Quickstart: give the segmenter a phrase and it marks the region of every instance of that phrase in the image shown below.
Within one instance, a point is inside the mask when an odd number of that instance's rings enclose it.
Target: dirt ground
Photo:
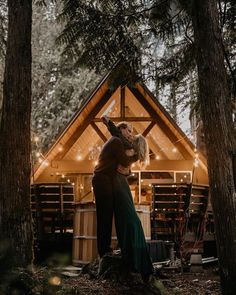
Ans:
[[[117,279],[116,277],[107,279],[94,277],[91,273],[80,273],[78,277],[75,278],[61,277],[61,285],[64,286],[65,294],[71,294],[90,295],[94,294],[103,295],[141,295],[164,294],[194,295],[221,295],[219,277],[215,268],[207,268],[209,269],[204,269],[199,273],[186,272],[182,273],[178,271],[162,271],[157,275],[155,277],[162,282],[165,288],[159,294],[156,290],[150,289],[148,285],[143,284],[142,280],[137,275],[133,277],[119,278]],[[69,293],[66,292],[68,288],[70,289]]]
[[[190,295],[221,295],[220,282],[217,267],[216,265],[207,268],[203,268],[198,272],[193,273],[189,271],[182,272],[178,269],[164,268],[156,270],[152,279],[151,284],[144,284],[139,274],[131,274],[123,269],[113,269],[98,275],[99,263],[91,263],[81,268],[72,266],[66,267],[35,267],[33,273],[24,269],[17,269],[13,272],[7,273],[0,278],[0,295],[91,295],[95,294],[102,295]]]
[[[73,294],[84,294],[91,295],[89,294],[108,295],[120,295],[153,294],[157,294],[150,291],[148,287],[140,282],[121,281],[123,282],[107,279],[92,279],[87,276],[89,275],[81,275],[77,278],[69,279],[62,279],[62,285],[63,283],[66,291],[66,286],[69,285],[73,290]],[[220,289],[219,278],[216,276],[212,277],[205,273],[197,274],[175,274],[177,273],[169,275],[168,279],[160,279],[168,292],[165,294],[198,295],[221,295]]]

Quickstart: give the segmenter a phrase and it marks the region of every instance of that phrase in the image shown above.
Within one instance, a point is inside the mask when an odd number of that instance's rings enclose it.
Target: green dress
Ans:
[[[147,276],[153,273],[153,268],[151,260],[148,252],[144,234],[141,222],[136,212],[131,193],[126,177],[118,172],[114,178],[113,190],[114,196],[114,208],[116,231],[118,240],[121,250],[123,260],[126,265],[131,271],[140,273],[144,276]]]

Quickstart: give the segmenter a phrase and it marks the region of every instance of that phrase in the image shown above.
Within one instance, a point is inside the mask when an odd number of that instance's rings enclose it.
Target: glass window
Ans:
[[[145,172],[141,172],[141,178],[145,184],[154,183],[173,183],[174,181],[174,172],[164,171],[155,172],[151,171],[147,171]]]
[[[191,181],[191,172],[176,172],[176,183],[190,183]]]

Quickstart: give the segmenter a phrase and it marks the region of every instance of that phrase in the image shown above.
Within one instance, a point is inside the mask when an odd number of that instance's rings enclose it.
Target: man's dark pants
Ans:
[[[92,180],[93,189],[95,197],[96,204],[97,222],[97,242],[98,252],[101,258],[107,253],[111,251],[111,244],[112,224],[114,205],[113,192],[112,177],[101,173],[95,173]]]

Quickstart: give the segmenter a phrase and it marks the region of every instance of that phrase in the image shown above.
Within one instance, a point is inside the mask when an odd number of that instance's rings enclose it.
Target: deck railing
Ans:
[[[44,235],[48,233],[52,233],[59,232],[62,234],[68,231],[73,229],[74,197],[74,188],[72,184],[66,183],[40,183],[31,185],[31,201],[33,221],[35,229],[36,238],[40,240],[43,239]]]

